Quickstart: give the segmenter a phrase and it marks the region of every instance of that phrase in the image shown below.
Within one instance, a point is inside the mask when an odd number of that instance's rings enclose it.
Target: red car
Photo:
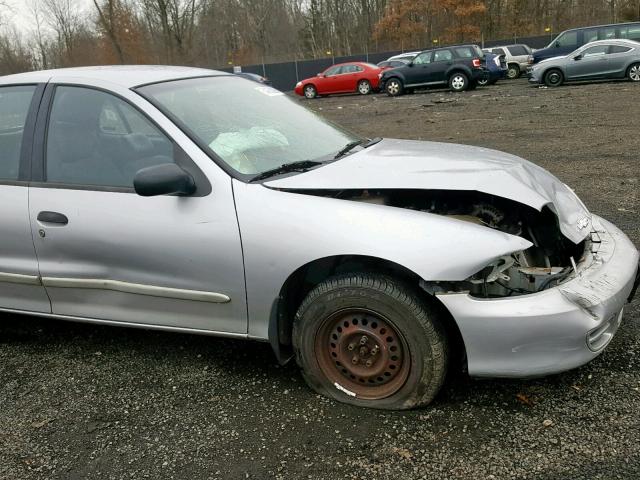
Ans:
[[[297,83],[294,92],[299,95],[303,95],[309,99],[322,95],[357,92],[361,94],[366,95],[378,89],[379,75],[382,69],[373,64],[362,62],[350,62],[331,66],[323,72],[314,77],[303,80]]]

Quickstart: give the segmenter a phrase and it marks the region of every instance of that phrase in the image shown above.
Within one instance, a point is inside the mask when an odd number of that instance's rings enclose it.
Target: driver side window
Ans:
[[[336,66],[338,67],[333,67],[329,69],[325,72],[325,76],[333,76],[338,74],[341,73],[342,67],[340,66]]]
[[[426,64],[430,63],[431,59],[431,52],[425,52],[416,56],[414,60],[413,61],[414,64],[418,64],[418,65],[422,64]]]
[[[597,46],[591,47],[587,49],[582,52],[582,56],[584,57],[599,56],[604,55],[608,52],[609,46],[607,45],[599,45]]]
[[[59,86],[56,90],[50,114],[46,144],[45,170],[47,182],[76,185],[133,188],[133,178],[140,169],[161,164],[174,163],[173,144],[150,120],[125,101],[113,95],[94,89],[81,87]]]

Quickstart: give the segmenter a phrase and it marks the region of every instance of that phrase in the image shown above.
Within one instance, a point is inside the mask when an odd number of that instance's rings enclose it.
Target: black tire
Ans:
[[[477,89],[478,85],[478,81],[470,81],[468,86],[468,90],[473,90]]]
[[[519,78],[521,74],[521,70],[518,64],[509,64],[508,67],[507,74],[507,78],[511,79],[515,79]]]
[[[640,63],[635,63],[631,65],[630,65],[627,72],[627,78],[634,82],[640,82]]]
[[[407,409],[425,405],[431,402],[441,388],[446,375],[449,351],[445,330],[430,305],[415,291],[403,283],[385,275],[369,274],[347,274],[328,279],[316,286],[304,300],[295,317],[293,328],[293,344],[298,364],[308,385],[319,393],[344,403],[373,408],[395,410]],[[382,337],[382,343],[375,343],[379,333]],[[363,336],[368,343],[362,343]]]
[[[370,82],[367,80],[361,80],[358,82],[357,89],[358,93],[359,93],[363,95],[367,95],[371,93],[372,92],[372,88]]]
[[[451,91],[456,92],[460,92],[464,91],[468,88],[469,84],[469,78],[465,73],[461,72],[454,72],[449,78],[448,84]]]
[[[318,95],[316,87],[312,84],[308,84],[303,86],[303,93],[306,99],[313,99],[318,97]]]
[[[389,96],[401,96],[404,92],[404,87],[402,81],[396,77],[392,77],[386,81],[385,86],[385,90]]]
[[[564,81],[564,77],[562,73],[559,69],[551,69],[544,73],[544,82],[547,87],[557,87],[561,86]]]
[[[485,76],[483,76],[477,80],[477,85],[481,86],[482,87],[487,86],[489,83],[489,77]]]

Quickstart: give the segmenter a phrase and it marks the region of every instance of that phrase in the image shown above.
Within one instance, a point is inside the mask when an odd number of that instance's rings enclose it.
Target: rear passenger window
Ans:
[[[455,49],[457,55],[462,58],[472,58],[476,55],[475,54],[472,48],[468,47],[460,47]],[[440,60],[447,60],[451,58],[449,58],[440,58]],[[451,52],[447,51],[446,52],[450,53]],[[443,53],[446,51],[441,52]]]
[[[632,49],[630,47],[626,47],[617,45],[611,45],[609,50],[609,54],[624,53],[628,52]]]
[[[446,61],[451,60],[453,59],[453,55],[451,51],[447,50],[442,50],[434,52],[433,59],[434,62],[441,61]]]
[[[520,45],[513,45],[515,46],[511,46],[507,47],[512,56],[519,56],[528,55],[528,51],[527,50],[524,46]]]
[[[620,38],[633,40],[640,41],[640,24],[634,24],[627,27],[620,27]]]
[[[598,36],[600,40],[604,40],[616,38],[615,27],[603,27],[605,28],[600,28],[598,32]]]
[[[173,162],[173,143],[143,115],[125,101],[108,93],[88,88],[60,86],[56,89],[49,121],[46,146],[46,178],[47,182],[93,186],[122,187],[133,187],[133,179],[138,170],[146,167]]]
[[[20,157],[23,133],[26,119],[32,98],[36,88],[35,86],[13,86],[9,87],[0,87],[0,180],[18,180],[19,172]]]
[[[598,28],[591,28],[583,30],[583,44],[585,44],[598,40]]]

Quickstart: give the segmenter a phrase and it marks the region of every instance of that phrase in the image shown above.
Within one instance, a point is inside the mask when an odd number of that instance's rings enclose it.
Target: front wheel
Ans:
[[[544,76],[544,83],[549,87],[557,87],[563,84],[564,79],[563,75],[561,71],[556,69],[553,69],[546,72]]]
[[[630,66],[627,75],[630,80],[636,82],[640,82],[640,63],[635,63]]]
[[[461,92],[467,89],[469,85],[468,77],[463,73],[459,72],[452,75],[449,80],[449,87],[451,91],[457,92]]]
[[[363,95],[367,95],[371,92],[372,88],[370,82],[366,80],[362,80],[358,83],[357,88],[358,92]]]
[[[516,64],[509,64],[508,67],[507,74],[507,78],[512,79],[516,79],[520,77],[521,73],[520,67]]]
[[[306,85],[303,90],[304,94],[304,96],[308,99],[313,99],[317,97],[317,90],[314,85]]]
[[[328,279],[312,290],[303,302],[296,315],[293,331],[293,343],[297,361],[308,384],[319,393],[345,403],[381,409],[407,409],[428,404],[438,392],[445,378],[448,356],[448,347],[445,331],[434,312],[418,293],[402,283],[388,276],[371,274],[350,274]]]
[[[389,96],[398,96],[403,94],[403,85],[401,81],[397,78],[391,78],[386,82],[385,89]]]

